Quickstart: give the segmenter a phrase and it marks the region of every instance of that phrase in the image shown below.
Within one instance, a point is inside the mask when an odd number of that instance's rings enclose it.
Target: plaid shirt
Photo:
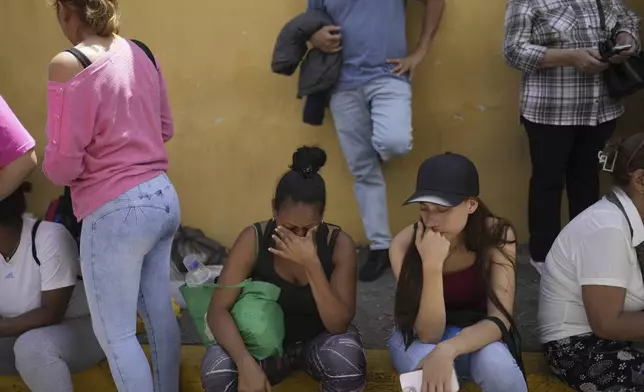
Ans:
[[[601,31],[599,13],[596,0],[508,0],[505,24],[504,56],[509,65],[523,71],[521,98],[521,115],[531,122],[551,125],[570,126],[594,126],[619,117],[625,111],[620,101],[609,98],[602,74],[590,75],[572,67],[540,68],[547,49],[568,49],[591,48],[598,49],[599,43],[621,32],[627,32],[635,38],[639,48],[639,19],[635,13],[625,7],[620,0],[602,0],[606,21],[606,31]]]

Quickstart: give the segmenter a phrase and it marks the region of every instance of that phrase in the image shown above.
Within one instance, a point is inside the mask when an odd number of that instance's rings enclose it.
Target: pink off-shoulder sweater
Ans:
[[[168,158],[164,143],[173,136],[174,128],[164,79],[161,73],[143,51],[134,43],[118,36],[112,49],[66,83],[49,81],[48,89],[47,143],[43,165],[43,169],[48,178],[57,185],[70,185],[74,210],[76,217],[82,219],[126,191],[168,170]]]

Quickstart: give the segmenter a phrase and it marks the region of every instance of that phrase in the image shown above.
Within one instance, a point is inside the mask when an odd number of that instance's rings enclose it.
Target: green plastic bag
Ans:
[[[231,314],[239,330],[241,336],[249,352],[259,361],[269,357],[283,355],[283,342],[285,334],[284,315],[281,307],[277,302],[281,292],[280,288],[270,283],[249,279],[233,287],[216,284],[209,284],[199,287],[191,288],[184,284],[179,289],[184,298],[191,317],[204,344],[209,347],[217,343],[208,326],[206,321],[212,293],[215,288],[242,288],[242,292],[231,310]]]

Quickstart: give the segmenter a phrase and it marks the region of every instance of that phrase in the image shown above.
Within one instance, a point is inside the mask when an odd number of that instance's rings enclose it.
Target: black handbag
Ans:
[[[603,74],[608,91],[610,97],[619,99],[632,94],[644,88],[644,59],[642,51],[631,57],[621,64],[612,64]],[[604,42],[600,43],[599,50],[602,57],[607,59],[610,55],[612,49],[616,44],[611,31],[611,38]],[[600,21],[600,27],[602,31],[607,31],[606,26],[604,9],[601,0],[596,0],[598,8]]]

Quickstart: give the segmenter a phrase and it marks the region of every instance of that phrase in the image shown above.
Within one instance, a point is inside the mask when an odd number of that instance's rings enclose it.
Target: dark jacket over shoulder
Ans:
[[[330,92],[339,79],[342,62],[342,57],[340,53],[329,54],[315,48],[308,50],[307,43],[313,34],[323,27],[334,24],[332,19],[325,12],[318,10],[312,10],[301,14],[291,20],[282,28],[275,45],[272,62],[272,71],[279,74],[290,76],[300,67],[300,73],[298,91],[298,98],[307,96],[307,102],[305,108],[304,122],[315,125],[321,125]]]

